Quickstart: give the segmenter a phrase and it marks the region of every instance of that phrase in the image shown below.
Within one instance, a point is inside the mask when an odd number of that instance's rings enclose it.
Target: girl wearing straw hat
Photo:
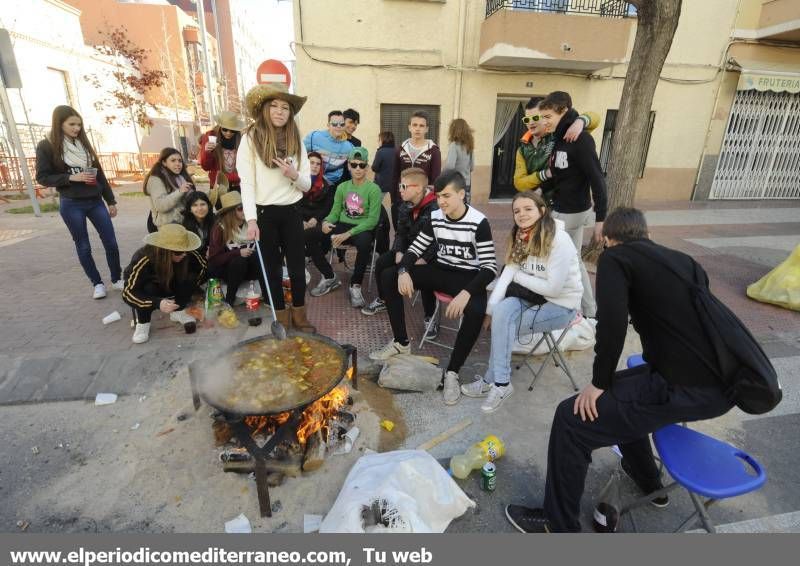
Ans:
[[[206,278],[206,260],[196,251],[201,245],[200,238],[179,224],[167,224],[144,238],[145,246],[135,252],[130,263],[124,272],[125,285],[122,296],[124,301],[132,307],[136,324],[132,340],[136,343],[144,343],[149,339],[152,311],[159,310],[170,315],[170,320],[182,324],[187,334],[196,331],[196,319],[186,313],[184,309],[190,302],[192,296]]]
[[[230,190],[240,191],[240,180],[236,167],[236,156],[241,138],[241,133],[246,126],[246,120],[237,113],[225,110],[214,116],[216,126],[201,136],[199,143],[200,147],[199,160],[201,167],[209,173],[209,179],[212,189],[217,182],[220,171],[225,175]]]
[[[230,192],[223,195],[220,200],[222,206],[217,215],[217,220],[214,225],[210,236],[208,260],[210,276],[222,279],[227,283],[226,302],[233,307],[237,290],[243,281],[257,279],[264,285],[257,256],[253,247],[253,241],[247,238],[247,224],[244,219],[241,195],[236,192]]]
[[[248,111],[254,122],[243,134],[237,156],[238,171],[241,179],[241,193],[244,215],[247,222],[247,239],[259,240],[261,250],[265,257],[268,281],[274,301],[277,319],[287,328],[290,321],[299,331],[312,332],[316,330],[306,317],[305,298],[306,291],[303,224],[298,203],[311,186],[310,164],[294,118],[307,98],[289,93],[284,84],[265,84],[251,88],[245,100]],[[284,301],[282,286],[282,263],[285,258],[292,289],[291,313]]]

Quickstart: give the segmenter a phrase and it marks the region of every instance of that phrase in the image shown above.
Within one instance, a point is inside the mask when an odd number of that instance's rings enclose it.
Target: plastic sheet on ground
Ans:
[[[746,292],[749,298],[762,302],[772,304],[791,310],[800,311],[800,245],[798,245],[787,259],[763,277],[758,281],[748,286]]]
[[[442,533],[453,520],[475,505],[435,459],[425,451],[415,450],[402,450],[362,456],[353,466],[334,504],[320,526],[320,533],[410,532],[421,533]]]

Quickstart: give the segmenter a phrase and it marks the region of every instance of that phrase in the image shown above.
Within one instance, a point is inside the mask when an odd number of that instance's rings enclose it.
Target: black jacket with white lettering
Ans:
[[[578,213],[591,209],[593,200],[597,222],[603,221],[606,215],[607,205],[607,192],[605,179],[599,161],[593,136],[584,130],[576,141],[570,143],[563,139],[567,130],[578,117],[577,111],[571,109],[562,117],[555,131],[555,145],[551,154],[549,164],[553,177],[554,194],[553,198],[555,211],[563,213]]]

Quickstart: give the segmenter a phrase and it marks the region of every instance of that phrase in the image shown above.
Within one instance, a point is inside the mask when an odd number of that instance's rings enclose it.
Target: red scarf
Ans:
[[[325,181],[324,177],[321,173],[315,176],[312,176],[312,185],[307,194],[307,198],[309,202],[316,202],[322,198],[325,185]]]
[[[414,221],[416,221],[422,209],[429,203],[436,200],[436,195],[432,192],[427,193],[420,202],[420,203],[413,207],[411,211],[412,219]]]

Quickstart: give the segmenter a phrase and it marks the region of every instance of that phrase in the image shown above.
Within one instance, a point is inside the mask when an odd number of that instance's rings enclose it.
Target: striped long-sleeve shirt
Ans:
[[[432,246],[435,246],[436,254],[435,263],[444,269],[460,272],[477,271],[477,275],[465,289],[471,294],[485,291],[486,286],[493,280],[497,273],[495,248],[488,219],[479,211],[468,205],[465,214],[460,218],[455,220],[448,217],[440,210],[436,210],[431,213],[431,223],[421,231],[409,248],[402,261],[402,265],[408,269]]]

